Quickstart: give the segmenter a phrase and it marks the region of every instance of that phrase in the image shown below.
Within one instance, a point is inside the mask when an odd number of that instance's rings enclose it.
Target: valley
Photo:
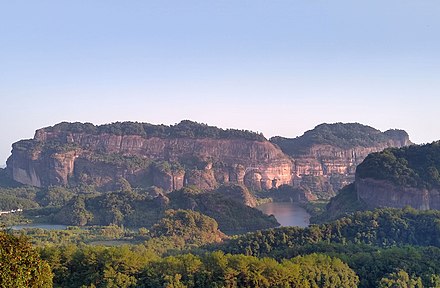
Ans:
[[[223,129],[185,120],[172,126],[125,122],[96,126],[89,123],[61,123],[37,130],[33,139],[15,142],[6,168],[0,170],[0,211],[19,211],[0,215],[2,225],[13,229],[1,231],[9,238],[25,235],[37,253],[53,272],[50,282],[56,287],[173,287],[274,287],[323,287],[322,278],[333,287],[378,287],[403,276],[409,282],[432,287],[440,283],[440,264],[436,255],[440,255],[438,223],[440,217],[437,209],[440,165],[438,142],[424,145],[413,145],[405,131],[392,129],[384,132],[356,123],[322,124],[294,139],[275,137],[268,140],[260,134],[245,130]],[[254,271],[260,271],[260,277],[255,278]],[[277,280],[281,274],[284,280]]]

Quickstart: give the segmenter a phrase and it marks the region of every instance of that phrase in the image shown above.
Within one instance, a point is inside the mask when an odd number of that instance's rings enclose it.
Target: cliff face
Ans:
[[[223,183],[245,184],[252,188],[267,189],[284,184],[291,184],[292,161],[279,148],[267,141],[256,141],[243,139],[177,138],[165,138],[134,135],[116,135],[107,133],[91,134],[82,132],[78,133],[63,131],[51,131],[51,129],[41,129],[36,132],[34,139],[21,141],[14,144],[12,154],[7,163],[7,167],[14,180],[26,184],[38,186],[77,184],[83,182],[100,186],[110,185],[116,177],[124,177],[131,182],[152,184],[169,191],[192,185],[205,189],[212,189]],[[184,169],[159,169],[152,167],[151,162],[183,163]],[[57,146],[55,150],[53,142]]]
[[[366,157],[370,153],[381,151],[386,148],[393,147],[400,147],[412,144],[407,133],[400,130],[389,130],[385,132],[381,132],[373,128],[355,123],[351,124],[335,123],[337,124],[321,124],[314,129],[306,132],[303,136],[292,139],[279,137],[272,138],[271,142],[280,146],[283,151],[291,156],[294,160],[293,170],[294,176],[293,183],[295,187],[302,187],[310,190],[320,198],[329,198],[335,195],[335,192],[354,181],[356,168]]]
[[[270,189],[285,184],[292,185],[305,191],[313,198],[331,198],[337,190],[354,181],[356,167],[370,153],[383,150],[388,147],[400,147],[411,143],[406,132],[399,130],[380,131],[370,127],[358,124],[322,124],[294,139],[275,137],[268,141],[261,135],[247,131],[233,130],[225,130],[189,121],[184,121],[174,126],[154,125],[143,123],[124,122],[98,126],[87,123],[62,123],[36,131],[34,139],[20,141],[13,144],[12,154],[7,163],[7,170],[15,181],[39,187],[53,185],[68,185],[72,186],[83,184],[97,186],[103,189],[111,188],[119,177],[127,179],[132,185],[145,187],[154,185],[168,191],[177,190],[187,186],[195,186],[204,190],[212,190],[222,184],[239,184],[253,190]]]
[[[408,187],[404,187],[398,186],[389,181],[384,180],[364,179],[357,177],[355,182],[358,199],[367,204],[370,208],[385,207],[403,208],[407,205],[419,210],[440,209],[440,191],[434,188],[432,189]]]
[[[422,145],[412,145],[407,147],[387,149],[381,152],[371,154],[356,168],[356,180],[355,182],[358,199],[370,207],[383,207],[381,206],[401,208],[408,205],[414,208],[422,210],[431,209],[440,209],[440,141]]]

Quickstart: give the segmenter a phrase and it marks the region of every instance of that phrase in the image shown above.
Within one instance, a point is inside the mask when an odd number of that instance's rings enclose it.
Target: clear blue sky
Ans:
[[[125,120],[171,124],[187,119],[222,127],[240,128],[263,132],[267,138],[276,135],[295,137],[323,122],[359,122],[380,129],[397,128],[406,129],[415,143],[423,143],[440,139],[439,111],[440,105],[440,6],[439,0],[337,1],[252,0],[208,1],[137,1],[83,0],[0,1],[0,86],[1,112],[0,165],[9,156],[12,142],[32,137],[36,129],[63,121],[78,121],[99,124]]]

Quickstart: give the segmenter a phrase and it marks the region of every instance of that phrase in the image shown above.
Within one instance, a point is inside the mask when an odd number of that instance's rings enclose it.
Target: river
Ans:
[[[303,208],[299,206],[295,203],[287,202],[273,202],[267,203],[255,207],[267,215],[273,215],[282,226],[292,226],[307,227],[309,224],[310,214]]]

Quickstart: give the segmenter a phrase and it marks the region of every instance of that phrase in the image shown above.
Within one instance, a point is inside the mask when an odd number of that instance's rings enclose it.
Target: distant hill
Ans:
[[[21,183],[39,187],[45,187],[53,185],[76,186],[83,184],[92,185],[102,190],[111,189],[118,177],[126,178],[132,185],[146,187],[154,185],[170,191],[193,185],[205,190],[212,190],[223,184],[233,183],[245,185],[253,189],[269,189],[275,186],[291,183],[292,160],[278,148],[265,139],[263,135],[245,130],[223,129],[186,120],[171,126],[132,122],[121,122],[97,126],[89,123],[63,123],[37,130],[33,139],[19,141],[13,144],[13,151],[7,162],[7,170],[12,178]]]
[[[387,149],[381,152],[370,154],[358,167],[356,173],[356,188],[358,197],[367,203],[371,207],[383,206],[398,207],[411,206],[417,209],[440,209],[440,141],[424,145],[414,145],[398,149],[394,148]]]
[[[317,126],[314,129],[307,131],[301,136],[294,138],[286,138],[278,136],[270,139],[271,142],[277,144],[286,153],[292,156],[301,156],[310,152],[314,145],[327,145],[343,149],[351,149],[355,147],[365,147],[363,148],[374,147],[386,143],[392,146],[403,146],[411,144],[408,134],[403,130],[393,129],[382,132],[372,127],[356,123],[339,123],[329,124],[325,123]]]
[[[357,168],[357,177],[362,179],[369,178],[377,180],[384,180],[389,181],[399,186],[426,189],[440,188],[440,141],[429,144],[423,145],[416,145],[400,148],[390,148],[380,152],[370,154]]]
[[[9,177],[20,183],[38,187],[61,186],[79,187],[86,185],[91,186],[100,191],[112,190],[120,177],[124,178],[134,187],[144,187],[157,186],[168,192],[194,186],[206,191],[213,190],[224,184],[241,184],[253,191],[267,190],[284,185],[290,185],[304,190],[309,199],[323,198],[327,199],[335,195],[338,190],[353,181],[356,166],[370,153],[380,151],[389,147],[400,147],[411,143],[406,132],[399,130],[389,130],[383,133],[371,127],[355,123],[322,124],[294,139],[275,137],[269,141],[261,134],[245,130],[223,129],[185,120],[171,126],[134,122],[119,122],[101,125],[94,125],[90,123],[71,123],[65,122],[37,130],[33,139],[23,140],[14,143],[12,153],[7,162],[6,170]]]
[[[313,220],[319,222],[335,219],[343,215],[357,211],[381,207],[387,207],[402,208],[408,206],[421,210],[434,209],[440,210],[440,140],[429,144],[421,145],[413,145],[400,148],[390,148],[368,155],[362,163],[357,166],[355,180],[353,184],[344,187],[336,197],[332,198],[324,213]]]
[[[380,151],[389,147],[400,147],[412,144],[407,133],[402,130],[393,129],[382,132],[369,126],[364,125],[357,123],[336,123],[332,124],[320,124],[313,129],[305,132],[302,136],[294,138],[274,137],[269,140],[279,146],[283,152],[291,156],[294,160],[294,165],[293,169],[296,176],[294,183],[298,186],[311,191],[319,198],[329,198],[335,195],[337,191],[354,180],[356,166],[362,162],[369,153]]]

